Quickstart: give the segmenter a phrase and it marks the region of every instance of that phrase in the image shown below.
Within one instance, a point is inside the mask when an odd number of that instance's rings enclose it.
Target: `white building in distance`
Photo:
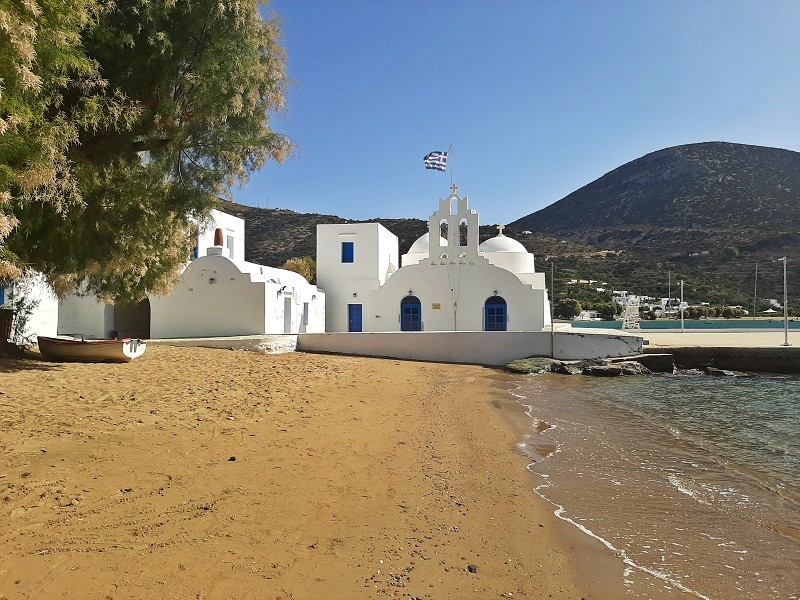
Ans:
[[[539,331],[550,323],[550,309],[544,274],[535,272],[534,257],[519,243],[501,233],[479,245],[479,218],[477,212],[468,208],[468,198],[456,195],[457,186],[452,186],[450,197],[439,200],[439,210],[429,217],[429,232],[415,241],[399,267],[397,238],[378,223],[358,224],[326,224],[317,226],[317,278],[319,287],[326,292],[326,332],[449,331]]]
[[[285,333],[324,332],[325,295],[299,274],[282,269],[259,265],[244,260],[244,220],[214,209],[211,222],[198,230],[196,244],[190,253],[194,258],[188,263],[172,291],[165,296],[152,296],[135,305],[114,305],[99,301],[93,297],[70,296],[61,303],[58,320],[58,333],[66,335],[82,335],[87,338],[134,337],[159,339],[172,338],[222,337]]]

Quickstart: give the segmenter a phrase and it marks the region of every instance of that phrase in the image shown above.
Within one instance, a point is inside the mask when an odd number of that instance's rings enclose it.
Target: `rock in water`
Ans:
[[[705,373],[709,375],[720,377],[735,377],[735,373],[730,371],[725,370],[709,366],[705,367]]]
[[[521,373],[525,374],[549,372],[553,361],[549,358],[544,357],[528,357],[530,358],[520,359],[507,364],[505,368],[510,371],[517,373]]]
[[[582,372],[584,375],[599,376],[619,376],[623,374],[623,370],[620,365],[613,364],[609,365],[598,365],[585,367]]]
[[[573,363],[561,361],[553,361],[551,367],[551,371],[558,374],[573,375],[580,374],[582,370],[582,366],[578,363]]]
[[[616,364],[622,368],[622,373],[625,375],[636,375],[651,374],[650,370],[639,362],[637,361],[623,361]]]

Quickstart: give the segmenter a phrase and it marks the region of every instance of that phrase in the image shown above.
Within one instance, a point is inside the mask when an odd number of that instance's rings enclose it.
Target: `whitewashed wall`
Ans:
[[[222,256],[204,256],[190,263],[184,271],[178,283],[167,296],[151,297],[151,338],[207,337],[212,336],[253,335],[265,333],[265,283],[252,283],[248,274],[241,273],[234,263]]]
[[[217,210],[212,210],[210,214],[211,220],[199,233],[197,237],[197,245],[198,257],[206,256],[208,248],[214,245],[215,228],[219,228],[223,230],[223,245],[225,248],[223,255],[236,260],[245,260],[245,223],[243,219]],[[232,257],[230,250],[227,246],[227,239],[229,235],[233,238]]]
[[[100,301],[91,296],[84,296],[70,295],[59,304],[58,331],[59,335],[82,335],[86,338],[101,339],[107,338],[113,328],[113,306]]]
[[[360,224],[317,225],[317,285],[326,293],[326,327],[328,331],[348,331],[348,303],[363,304],[368,292],[376,289],[381,282],[385,281],[390,263],[397,267],[399,258],[397,237],[378,223],[364,223]],[[341,242],[352,241],[354,245],[354,263],[341,263]]]
[[[429,217],[429,232],[433,232],[433,245],[427,258],[422,259],[424,244],[414,243],[414,253],[404,256],[404,266],[386,277],[389,262],[384,256],[397,257],[397,238],[378,224],[351,224],[317,225],[317,282],[326,292],[326,331],[333,332],[348,332],[348,304],[359,304],[362,308],[362,332],[396,331],[400,330],[400,306],[404,296],[416,296],[421,304],[424,331],[483,331],[485,300],[495,296],[504,297],[508,308],[507,329],[514,331],[537,331],[550,323],[549,306],[543,273],[534,273],[534,256],[526,252],[479,252],[478,243],[479,219],[476,212],[469,209],[467,199],[452,195],[447,199],[439,199],[439,210]],[[343,241],[354,241],[354,263],[341,263],[341,245]],[[458,226],[464,220],[467,224],[466,245],[462,246]],[[446,241],[439,234],[440,222],[447,222],[450,233]]]
[[[298,336],[298,351],[325,352],[437,362],[503,365],[514,360],[530,356],[550,356],[551,346],[551,336],[549,331],[531,332],[414,332],[345,333],[307,334]],[[642,337],[614,331],[572,329],[572,331],[556,331],[553,336],[555,358],[565,360],[627,356],[641,353]]]
[[[5,288],[3,306],[11,307],[12,297],[24,297],[26,302],[34,302],[35,306],[28,318],[25,330],[23,335],[35,342],[36,336],[56,336],[58,324],[58,300],[53,290],[46,282],[43,276],[37,273],[25,279],[14,282]]]
[[[179,338],[257,335],[278,333],[319,332],[324,330],[325,295],[295,273],[239,261],[232,261],[222,256],[206,256],[193,261],[182,274],[181,279],[168,296],[150,298],[151,312],[151,338]],[[303,303],[309,304],[308,324],[303,323]]]
[[[417,296],[421,304],[424,331],[482,331],[484,327],[484,304],[487,299],[496,295],[506,299],[508,314],[508,330],[513,331],[537,331],[550,323],[546,292],[522,283],[516,275],[493,265],[481,257],[471,261],[449,260],[432,261],[447,264],[432,264],[430,258],[397,271],[380,289],[366,295],[363,322],[364,331],[399,331],[400,302],[407,295]],[[433,309],[436,303],[440,309]]]

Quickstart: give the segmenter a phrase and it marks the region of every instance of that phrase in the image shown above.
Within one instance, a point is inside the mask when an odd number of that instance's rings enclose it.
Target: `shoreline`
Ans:
[[[516,432],[510,425],[513,401],[503,384],[513,377],[485,367],[297,353],[272,355],[193,348],[155,347],[129,365],[71,364],[0,360],[1,419],[8,434],[0,442],[0,542],[6,551],[0,571],[0,596],[40,598],[64,594],[117,598],[240,598],[509,597],[610,597],[601,586],[621,582],[622,564],[613,554],[553,515],[551,508],[533,493]]]
[[[527,475],[531,484],[531,491],[536,501],[546,505],[557,522],[561,524],[563,541],[570,549],[580,585],[587,590],[590,597],[614,599],[627,596],[654,598],[680,598],[690,596],[708,599],[701,594],[634,562],[622,551],[614,547],[610,542],[571,518],[564,507],[551,499],[542,491],[550,485],[549,480],[532,470],[533,465],[559,451],[559,443],[546,435],[548,431],[556,429],[555,425],[539,420],[533,413],[536,407],[526,403],[527,397],[519,393],[522,389],[521,382],[529,377],[536,377],[546,387],[555,387],[564,377],[560,375],[511,375],[509,381],[517,385],[516,389],[506,389],[506,410],[502,416],[519,440],[515,448],[516,452],[525,458]]]

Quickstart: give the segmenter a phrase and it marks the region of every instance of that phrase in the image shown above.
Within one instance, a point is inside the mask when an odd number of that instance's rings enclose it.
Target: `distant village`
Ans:
[[[753,305],[747,308],[740,305],[713,305],[709,302],[689,303],[675,296],[677,289],[673,289],[671,297],[654,297],[625,290],[610,289],[607,282],[587,279],[571,279],[564,282],[568,286],[580,286],[597,295],[611,296],[611,303],[591,303],[592,307],[584,307],[579,300],[564,298],[554,301],[554,316],[559,319],[581,321],[607,321],[623,318],[632,302],[637,303],[639,317],[643,320],[670,319],[680,319],[682,311],[684,319],[733,319],[745,317],[757,317],[768,318],[783,315],[783,304],[774,298],[758,298],[758,308],[753,315]],[[789,310],[789,316],[793,316],[793,311]]]

